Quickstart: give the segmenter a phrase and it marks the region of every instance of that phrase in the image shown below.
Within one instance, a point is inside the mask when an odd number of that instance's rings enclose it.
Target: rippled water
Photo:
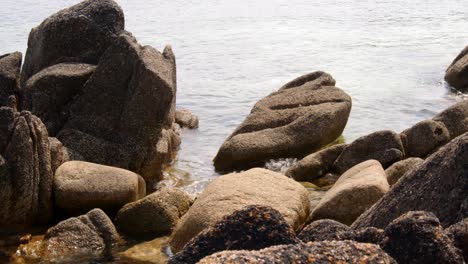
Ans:
[[[444,69],[468,42],[468,0],[365,0],[361,1],[341,0],[245,0],[241,1],[223,0],[175,1],[118,0],[125,12],[127,28],[144,44],[150,44],[161,50],[165,44],[171,44],[177,57],[178,81],[178,106],[188,108],[200,116],[200,129],[192,131],[184,131],[182,146],[175,165],[171,172],[190,192],[197,192],[215,175],[211,161],[223,141],[246,116],[255,102],[295,77],[316,70],[323,70],[333,74],[338,85],[353,97],[353,110],[344,135],[347,141],[377,130],[385,129],[402,130],[418,121],[431,117],[462,98],[450,92],[443,81]],[[17,50],[25,51],[29,30],[50,14],[79,1],[73,0],[2,0],[0,11],[0,54]]]

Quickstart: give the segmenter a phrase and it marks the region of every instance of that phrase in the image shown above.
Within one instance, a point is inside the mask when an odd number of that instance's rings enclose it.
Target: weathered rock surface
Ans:
[[[311,181],[318,178],[322,177],[328,172],[332,170],[332,166],[335,161],[345,148],[346,148],[347,144],[339,144],[322,150],[307,156],[292,166],[286,171],[286,175],[291,177],[298,181]]]
[[[66,213],[77,213],[89,210],[95,208],[99,208],[108,211],[116,211],[126,204],[137,200],[145,196],[146,192],[146,188],[145,183],[141,176],[129,171],[123,169],[80,161],[70,161],[63,164],[56,170],[54,180],[54,188],[55,206],[60,210]]]
[[[204,257],[223,250],[256,250],[275,245],[295,244],[299,242],[295,235],[293,230],[288,224],[279,212],[270,207],[253,205],[234,212],[233,214],[226,216],[214,225],[206,229],[194,238],[178,253],[170,259],[169,264],[195,263]]]
[[[454,60],[451,65],[447,68],[446,72],[445,79],[450,85],[459,90],[464,91],[468,90],[468,45],[461,52]]]
[[[165,251],[169,238],[170,237],[162,237],[151,240],[143,242],[131,247],[125,251],[118,254],[118,264],[163,264],[167,263],[168,259],[167,252]]]
[[[181,126],[183,128],[187,128],[191,129],[198,128],[199,122],[199,121],[198,117],[187,109],[177,109],[175,113],[175,122]]]
[[[412,170],[417,169],[424,161],[423,159],[419,158],[409,158],[395,163],[385,170],[385,173],[387,177],[388,182],[390,185],[394,185],[397,181],[407,173]]]
[[[278,173],[263,169],[256,168],[240,173],[234,173],[218,177],[208,185],[201,195],[197,199],[186,214],[182,218],[175,230],[171,241],[171,245],[177,252],[191,239],[205,228],[210,226],[219,221],[225,216],[230,214],[249,205],[260,205],[269,206],[280,212],[286,220],[287,223],[296,231],[302,229],[310,214],[310,205],[308,192],[302,185],[287,177]]]
[[[411,211],[394,220],[385,230],[384,234],[385,238],[381,245],[383,250],[393,257],[399,264],[412,263],[464,263],[464,262],[459,250],[454,246],[451,239],[444,234],[444,231],[438,219],[431,213],[420,211]]]
[[[40,71],[50,66],[64,62],[79,62],[93,64],[97,64],[101,56],[111,44],[115,42],[118,36],[124,29],[124,15],[122,10],[118,4],[111,0],[85,0],[73,6],[60,11],[50,16],[46,19],[38,26],[32,29],[29,35],[27,52],[26,52],[24,65],[21,74],[21,85],[23,88],[29,78]]]
[[[302,76],[256,103],[250,114],[236,130],[224,142],[214,160],[215,170],[224,171],[239,168],[249,168],[264,164],[265,161],[274,158],[296,157],[309,153],[332,142],[340,136],[347,122],[351,108],[351,98],[340,89],[333,86],[324,86],[316,79],[310,79],[306,76]]]
[[[444,124],[448,130],[450,135],[450,138],[453,139],[464,133],[468,132],[468,100],[464,100],[448,108],[434,117],[433,120],[440,122]]]
[[[467,164],[468,156],[468,132],[453,140],[428,158],[423,164],[399,180],[384,197],[378,201],[375,205],[365,212],[353,223],[353,227],[363,227],[372,226],[380,228],[386,227],[392,220],[409,211],[419,210],[432,212],[437,216],[444,227],[449,226],[468,217],[468,200],[467,196],[468,190],[468,168]]]
[[[28,110],[40,117],[46,126],[50,136],[56,136],[67,120],[69,116],[69,106],[73,99],[81,90],[84,84],[94,71],[95,67],[94,65],[79,63],[60,63],[44,69],[34,75],[26,82],[26,86],[23,89],[23,109]]]
[[[363,263],[376,264],[397,263],[378,246],[371,244],[359,243],[352,241],[324,241],[320,242],[310,242],[306,244],[302,243],[294,245],[288,245],[274,246],[258,251],[225,251],[214,254],[201,260],[198,264],[213,264],[228,263],[232,264],[263,263],[275,263],[277,264],[288,263]]]
[[[334,78],[329,74],[325,72],[321,71],[316,71],[311,73],[300,76],[293,80],[287,83],[280,88],[280,90],[283,90],[298,87],[303,85],[307,83],[308,85],[329,86],[335,86],[336,82]]]
[[[53,173],[64,163],[70,160],[71,156],[67,148],[63,146],[63,145],[57,138],[53,137],[48,137],[51,160],[51,168]]]
[[[16,112],[12,108],[4,107],[0,107],[0,202],[0,231],[12,231],[36,223],[44,223],[50,220],[52,215],[52,189],[53,175],[51,169],[51,161],[46,128],[39,118],[26,111],[21,112]]]
[[[443,145],[450,141],[450,136],[449,132],[443,123],[431,120],[425,120],[418,123],[412,127],[407,129],[401,133],[401,136],[405,151],[406,156],[411,157],[425,157],[433,152]]]
[[[375,132],[357,139],[347,146],[338,157],[333,165],[333,169],[338,173],[342,173],[359,163],[372,159],[379,161],[385,169],[395,162],[401,160],[404,156],[404,151],[402,142],[399,135],[393,131],[385,130]]]
[[[375,160],[368,160],[353,167],[344,173],[324,196],[320,202],[315,208],[312,213],[312,220],[325,219],[332,219],[345,224],[349,225],[366,210],[372,206],[376,202],[389,190],[389,185],[387,181],[385,173],[379,162]]]
[[[117,228],[126,234],[134,236],[157,237],[157,236],[168,235],[172,232],[179,220],[188,210],[192,202],[189,195],[178,189],[164,188],[137,201],[127,204],[118,211],[115,221]]]
[[[445,230],[445,234],[451,239],[453,240],[455,246],[460,249],[463,255],[465,262],[468,262],[468,218],[465,218],[465,219],[449,227]]]
[[[6,106],[16,108],[16,104],[20,93],[19,86],[20,71],[22,60],[22,54],[19,52],[15,52],[13,53],[5,54],[0,56],[0,106]]]
[[[299,233],[298,237],[301,241],[305,242],[309,242],[331,240],[344,240],[340,237],[340,233],[343,232],[350,231],[351,229],[350,227],[334,220],[328,219],[323,219],[315,221],[308,225]]]

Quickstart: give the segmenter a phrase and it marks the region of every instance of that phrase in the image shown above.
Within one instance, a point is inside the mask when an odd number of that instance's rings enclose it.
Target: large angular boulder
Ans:
[[[361,163],[353,167],[344,173],[336,182],[331,189],[327,191],[322,199],[312,212],[312,220],[325,219],[332,219],[345,224],[349,225],[366,210],[372,206],[376,202],[389,190],[389,185],[387,181],[385,173],[379,162],[375,160],[370,160]]]
[[[347,122],[351,108],[351,98],[340,89],[333,86],[324,86],[314,80],[300,77],[298,81],[294,81],[290,84],[273,93],[256,103],[251,112],[238,128],[232,133],[222,145],[214,160],[215,170],[224,171],[240,168],[249,168],[264,164],[268,159],[302,156],[320,148],[336,140],[341,134]]]
[[[372,207],[365,212],[353,223],[353,227],[363,227],[372,226],[380,228],[386,227],[392,220],[409,211],[428,211],[433,213],[437,216],[444,227],[447,227],[467,217],[468,217],[468,168],[467,164],[468,156],[468,132],[456,138],[432,155],[421,165],[415,170],[407,174],[394,185],[389,192]]]
[[[412,170],[417,169],[419,165],[421,165],[424,161],[423,159],[419,158],[409,158],[395,163],[385,170],[385,175],[386,173],[388,184],[393,185],[401,178],[407,173]]]
[[[455,246],[460,249],[466,262],[468,262],[468,218],[465,218],[465,219],[449,227],[445,230],[445,234],[451,239],[452,239]]]
[[[240,173],[234,173],[222,176],[217,178],[209,184],[203,192],[197,199],[186,214],[182,218],[175,230],[171,242],[171,246],[177,251],[181,250],[186,243],[204,229],[219,221],[225,216],[230,214],[249,205],[260,205],[269,206],[280,212],[288,223],[294,230],[301,230],[310,215],[310,205],[308,192],[302,185],[283,175],[264,169],[256,168]]]
[[[0,231],[11,231],[22,228],[35,223],[44,223],[50,220],[52,215],[52,189],[53,175],[51,169],[51,161],[47,134],[47,130],[41,120],[27,111],[17,112],[14,109],[6,107],[0,107],[0,148],[1,152],[0,159]]]
[[[451,64],[446,71],[445,80],[453,87],[462,91],[468,91],[468,45],[461,52],[454,60]]]
[[[194,238],[184,247],[182,251],[176,254],[170,259],[169,264],[176,264],[195,263],[204,257],[220,251],[229,250],[256,250],[276,245],[295,244],[299,242],[292,229],[286,222],[279,212],[270,207],[262,206],[249,206],[245,208],[237,211],[232,214],[225,217],[213,226],[206,229]]]
[[[112,212],[116,211],[126,204],[137,200],[145,196],[146,192],[146,188],[145,183],[141,176],[129,171],[123,169],[80,161],[71,161],[63,163],[56,171],[54,178],[54,188],[55,206],[64,213],[73,214],[85,212],[94,208],[98,208]]]
[[[20,91],[19,88],[19,84],[20,72],[22,60],[22,53],[17,52],[5,54],[0,56],[0,106],[6,106],[16,108],[16,106]]]
[[[62,10],[50,16],[39,25],[31,30],[28,40],[28,45],[23,68],[21,74],[21,85],[23,88],[29,78],[40,71],[52,65],[64,62],[79,62],[93,64],[97,64],[101,56],[110,45],[114,43],[119,35],[124,29],[124,15],[122,10],[118,4],[112,0],[85,0],[73,6]]]

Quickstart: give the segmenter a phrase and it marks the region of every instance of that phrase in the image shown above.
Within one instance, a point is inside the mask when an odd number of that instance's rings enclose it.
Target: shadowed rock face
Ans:
[[[395,163],[386,170],[385,171],[386,176],[389,184],[394,185],[401,178],[407,173],[412,170],[417,169],[424,161],[423,159],[419,158],[409,158]]]
[[[468,45],[461,52],[454,60],[451,64],[446,71],[445,80],[453,87],[462,91],[468,91]]]
[[[279,91],[273,93],[256,103],[251,112],[243,122],[223,144],[214,160],[215,168],[220,171],[231,170],[237,168],[247,168],[262,164],[267,160],[272,158],[291,157],[301,156],[334,141],[342,132],[347,122],[351,108],[351,98],[340,89],[332,86],[323,86],[322,83],[329,84],[333,82],[322,76],[325,80],[303,76],[282,87]]]
[[[6,106],[11,107],[15,109],[19,95],[19,83],[20,71],[22,59],[22,53],[18,52],[1,55],[0,58],[0,106]]]
[[[449,227],[445,230],[445,234],[450,238],[453,240],[455,246],[460,249],[464,257],[466,263],[468,260],[468,218],[465,218],[465,219]]]
[[[341,240],[340,233],[352,230],[350,227],[334,220],[328,219],[323,219],[315,221],[308,225],[299,233],[298,237],[301,241],[305,242],[309,242],[329,240]]]

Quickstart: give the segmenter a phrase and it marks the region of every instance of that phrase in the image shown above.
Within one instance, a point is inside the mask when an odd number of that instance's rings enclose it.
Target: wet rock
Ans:
[[[175,122],[181,126],[179,127],[193,129],[198,128],[199,122],[199,121],[198,117],[187,109],[180,109],[175,111]]]
[[[369,208],[383,196],[389,189],[389,185],[387,181],[385,173],[379,162],[375,160],[368,160],[353,167],[344,173],[324,196],[320,202],[315,208],[312,213],[312,220],[325,219],[332,219],[348,225],[352,224],[359,215]]]
[[[381,131],[375,132],[357,139],[347,146],[337,158],[333,166],[334,170],[339,173],[343,173],[347,170],[356,165],[367,160],[374,159],[380,162],[385,169],[395,162],[401,160],[404,156],[404,151],[402,142],[399,135],[393,131],[385,130]]]
[[[294,232],[279,212],[270,207],[262,206],[248,206],[249,207],[236,211],[230,215],[226,216],[214,225],[206,229],[190,241],[183,249],[183,250],[172,257],[169,262],[171,264],[186,263],[195,263],[204,257],[223,250],[237,250],[241,249],[250,250],[256,250],[275,245],[294,244],[298,242]]]
[[[463,263],[463,259],[459,251],[452,243],[451,239],[444,234],[444,231],[437,217],[432,213],[420,211],[411,211],[393,220],[385,229],[385,237],[382,243],[382,248],[398,262],[402,264],[409,263]]]
[[[427,158],[425,162],[416,169],[407,174],[397,182],[385,196],[380,199],[375,205],[361,215],[353,224],[354,228],[371,226],[382,228],[386,227],[392,220],[409,211],[421,210],[432,212],[437,216],[444,227],[451,225],[467,217],[468,217],[468,201],[466,195],[468,192],[468,167],[466,166],[468,158],[468,133],[465,133],[438,150],[436,153]]]
[[[448,108],[434,117],[433,120],[443,123],[448,130],[451,138],[452,139],[464,133],[468,132],[468,100],[464,100]]]
[[[292,166],[286,171],[286,175],[291,177],[298,181],[311,181],[318,178],[323,177],[326,173],[330,171],[333,164],[337,158],[347,146],[346,144],[339,144],[322,150],[307,156]]]
[[[32,76],[27,82],[23,90],[23,108],[30,111],[42,119],[48,130],[50,136],[56,136],[67,120],[69,116],[69,107],[74,98],[81,90],[84,84],[94,71],[95,67],[94,65],[79,63],[60,63],[44,69]]]
[[[62,10],[50,16],[46,19],[38,26],[32,29],[29,35],[27,52],[26,52],[24,65],[21,74],[21,85],[23,88],[29,78],[40,71],[50,66],[64,62],[79,62],[93,64],[97,64],[101,56],[111,44],[115,42],[118,36],[124,29],[124,15],[122,10],[113,0],[85,0],[73,6]]]
[[[63,145],[57,138],[53,137],[48,138],[49,142],[49,146],[51,158],[51,168],[53,173],[64,163],[70,160],[70,153],[69,153],[67,148],[63,146]]]
[[[78,213],[95,208],[99,208],[111,212],[119,209],[126,204],[137,200],[145,196],[146,192],[145,183],[142,177],[132,172],[123,169],[80,161],[70,161],[63,164],[56,170],[54,180],[54,188],[55,206],[63,212],[70,214]]]
[[[393,259],[384,252],[379,246],[371,244],[359,243],[352,241],[324,241],[320,242],[310,242],[306,244],[302,243],[294,245],[284,245],[271,247],[257,251],[225,251],[214,254],[203,259],[198,263],[203,264],[228,263],[232,264],[263,263],[274,263],[278,264],[287,263],[370,263],[368,264],[377,263],[396,263]]]
[[[418,123],[412,127],[402,132],[401,136],[405,151],[407,157],[425,157],[433,152],[443,145],[450,141],[450,137],[449,132],[443,123],[431,120],[425,120]]]
[[[453,240],[455,246],[460,249],[463,255],[465,262],[468,262],[468,218],[465,218],[465,219],[449,227],[445,230],[445,234],[451,239]]]
[[[210,226],[219,221],[225,216],[230,214],[249,205],[259,205],[270,206],[281,213],[288,223],[296,231],[302,229],[310,214],[310,205],[308,192],[302,185],[283,175],[264,169],[256,168],[240,173],[234,173],[218,177],[209,184],[203,192],[196,200],[189,210],[182,218],[175,230],[171,241],[171,245],[177,252],[191,239],[205,228]]]
[[[388,182],[390,185],[394,185],[397,181],[407,173],[412,170],[417,169],[424,161],[423,159],[419,158],[409,158],[395,163],[387,169],[386,168],[385,173],[387,177]]]
[[[39,118],[26,111],[18,112],[11,108],[1,106],[0,111],[0,202],[0,231],[13,231],[16,229],[21,229],[32,224],[45,223],[51,219],[52,215],[52,185],[53,177],[51,169],[51,161],[48,140],[47,131],[44,125]]]
[[[167,263],[168,257],[165,251],[169,238],[167,237],[161,237],[153,240],[140,243],[118,254],[118,264],[160,264]]]
[[[285,158],[302,156],[320,148],[336,140],[341,134],[347,122],[351,108],[351,98],[340,89],[333,86],[323,86],[314,79],[302,76],[278,91],[273,93],[256,103],[250,114],[236,130],[224,142],[214,160],[215,170],[224,171],[240,168],[250,168],[264,164],[266,160],[277,158]]]
[[[466,91],[468,88],[468,45],[461,52],[454,60],[451,65],[447,68],[446,72],[445,79],[451,86],[462,91]]]
[[[20,72],[22,60],[22,54],[19,52],[5,54],[0,56],[0,106],[6,106],[16,108],[16,104],[11,104],[17,101],[20,93],[19,86],[19,82]]]
[[[179,189],[175,189],[164,188],[137,201],[127,204],[118,211],[115,222],[118,229],[128,235],[135,236],[155,237],[164,235],[168,235],[172,232],[179,220],[187,211],[192,203],[192,199],[185,193]]]
[[[334,220],[328,219],[323,219],[315,221],[308,225],[299,233],[298,238],[304,242],[322,241],[329,240],[343,240],[340,233],[352,230],[350,227]]]

